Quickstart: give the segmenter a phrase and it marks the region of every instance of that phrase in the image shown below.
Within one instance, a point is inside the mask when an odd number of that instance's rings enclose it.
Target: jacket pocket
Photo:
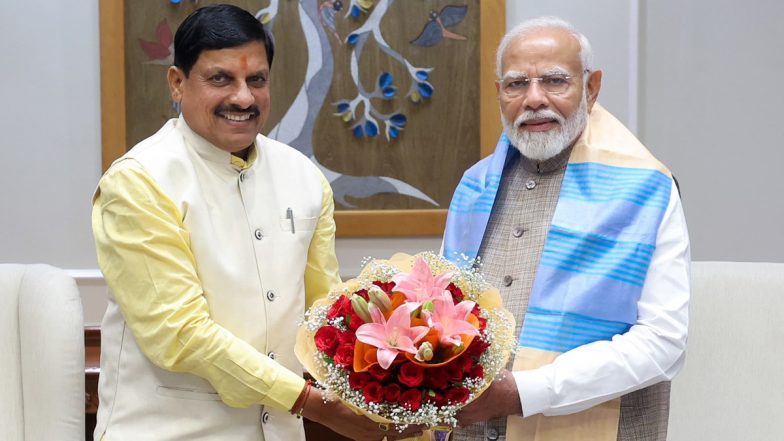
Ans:
[[[297,218],[295,217],[292,224],[292,218],[280,218],[279,223],[281,231],[294,233],[301,232],[307,232],[314,231],[317,225],[318,217],[313,217]],[[293,225],[293,231],[291,230]]]
[[[156,394],[163,396],[181,399],[204,401],[219,401],[221,400],[217,392],[213,392],[203,391],[182,387],[167,386],[159,385],[156,389]]]

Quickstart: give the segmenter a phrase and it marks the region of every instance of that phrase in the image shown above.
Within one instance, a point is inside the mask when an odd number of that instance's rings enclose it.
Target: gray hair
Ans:
[[[506,33],[500,43],[496,55],[496,72],[499,78],[503,75],[502,68],[503,55],[510,43],[511,43],[535,30],[549,28],[562,29],[567,31],[573,35],[579,43],[581,48],[580,55],[583,70],[592,70],[593,60],[593,53],[590,43],[586,37],[581,33],[571,24],[561,18],[548,16],[527,20],[517,25]]]

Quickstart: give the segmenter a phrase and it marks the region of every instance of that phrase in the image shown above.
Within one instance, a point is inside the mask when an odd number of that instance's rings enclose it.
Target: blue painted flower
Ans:
[[[430,98],[433,94],[434,91],[432,87],[428,83],[422,82],[423,83],[419,83],[417,87],[420,94],[423,98]]]
[[[374,137],[378,135],[378,128],[376,124],[371,121],[366,121],[365,124],[365,131],[368,137]]]
[[[378,82],[379,87],[383,89],[391,85],[392,84],[394,79],[392,74],[388,72],[383,72],[383,73],[379,75]]]
[[[404,114],[400,113],[399,113],[392,115],[389,119],[390,123],[397,127],[402,128],[406,126],[407,122],[407,118]]]

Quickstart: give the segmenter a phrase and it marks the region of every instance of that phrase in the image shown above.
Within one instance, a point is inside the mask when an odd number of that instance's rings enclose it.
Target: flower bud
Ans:
[[[422,343],[419,347],[417,352],[415,356],[415,359],[421,362],[430,361],[434,356],[432,344],[426,341]]]
[[[358,295],[354,294],[351,298],[351,302],[352,308],[359,318],[366,322],[371,323],[373,322],[369,313],[368,305],[364,298]]]
[[[374,285],[368,290],[368,294],[370,302],[380,309],[382,313],[388,313],[391,309],[391,302],[389,297],[382,289],[375,285]]]

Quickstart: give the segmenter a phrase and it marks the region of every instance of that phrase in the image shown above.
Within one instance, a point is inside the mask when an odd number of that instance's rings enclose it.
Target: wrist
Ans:
[[[301,415],[309,420],[316,422],[322,422],[326,408],[324,398],[324,391],[316,387],[312,387],[308,396],[302,405]]]
[[[298,416],[302,418],[305,405],[312,391],[313,387],[312,381],[308,380],[300,393],[300,394],[291,408],[290,413]]]

